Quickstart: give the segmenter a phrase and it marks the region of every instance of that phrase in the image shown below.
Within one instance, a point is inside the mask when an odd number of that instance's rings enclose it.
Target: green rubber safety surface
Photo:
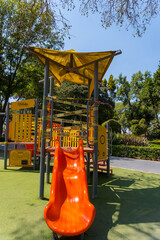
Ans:
[[[96,216],[94,222],[90,228],[85,234],[85,239],[88,240],[92,239],[99,240],[133,240],[137,239],[146,240],[160,240],[160,175],[131,171],[123,169],[113,168],[113,175],[109,178],[106,177],[105,173],[99,173],[98,197],[93,200],[90,198],[96,209]],[[0,163],[0,240],[52,240],[52,233],[44,221],[43,214],[44,207],[47,205],[50,191],[50,184],[45,184],[45,200],[39,200],[38,196],[39,192],[39,171],[33,171],[32,169],[16,168],[8,168],[7,170],[3,170],[3,158],[1,154]],[[89,193],[92,197],[92,186],[89,184]],[[65,239],[77,239],[75,238],[62,238]]]

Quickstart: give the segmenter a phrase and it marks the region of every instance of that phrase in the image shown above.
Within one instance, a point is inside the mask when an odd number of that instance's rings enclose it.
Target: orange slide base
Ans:
[[[85,232],[91,225],[95,217],[95,207],[90,203],[88,194],[88,190],[85,166],[84,162],[83,143],[82,139],[79,142],[79,147],[76,149],[71,149],[63,150],[60,146],[58,140],[56,143],[54,163],[49,203],[44,210],[44,217],[47,224],[52,231],[60,235],[65,236],[74,236],[79,235]]]

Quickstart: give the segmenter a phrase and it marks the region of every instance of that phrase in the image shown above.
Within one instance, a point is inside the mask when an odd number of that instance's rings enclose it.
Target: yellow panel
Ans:
[[[9,156],[9,166],[27,166],[29,165],[30,167],[31,163],[31,152],[28,150],[21,150],[17,149],[15,150],[11,150]]]
[[[28,141],[31,141],[31,130],[32,118],[32,114],[28,114]]]
[[[22,141],[23,139],[23,114],[20,114],[20,126],[19,124],[20,128],[20,132],[19,141]]]
[[[11,136],[11,140],[15,141],[15,124],[16,123],[15,119],[16,121],[15,116],[17,114],[12,114],[12,125]]]
[[[98,125],[98,160],[104,160],[106,159],[107,145],[106,134],[107,136],[106,132],[106,128],[100,125]]]
[[[35,107],[35,99],[29,99],[31,100],[27,100],[14,102],[11,103],[11,110],[14,111],[12,110],[17,110],[31,108]]]
[[[19,137],[19,114],[16,114],[16,122],[15,127],[16,127],[15,131],[16,135],[15,137],[15,141],[18,141],[19,139],[18,135]]]
[[[24,130],[24,141],[26,141],[27,135],[27,128],[25,126],[27,126],[27,114],[25,114],[24,116],[24,128],[23,126]]]

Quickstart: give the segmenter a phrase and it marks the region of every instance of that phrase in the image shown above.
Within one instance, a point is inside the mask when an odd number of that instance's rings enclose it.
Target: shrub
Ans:
[[[160,127],[158,123],[154,121],[153,121],[151,125],[147,130],[147,138],[150,140],[156,139],[160,139]]]
[[[142,137],[138,137],[131,134],[116,134],[114,133],[112,137],[112,144],[115,145],[121,145],[119,144],[128,145],[143,146],[149,146],[149,144],[146,138]]]
[[[145,119],[142,118],[139,122],[136,120],[132,120],[131,125],[131,130],[133,134],[138,136],[143,134],[147,134],[146,133],[148,127],[146,123]]]
[[[160,148],[148,147],[133,146],[119,145],[113,145],[112,148],[112,154],[113,156],[137,158],[149,160],[160,160]]]

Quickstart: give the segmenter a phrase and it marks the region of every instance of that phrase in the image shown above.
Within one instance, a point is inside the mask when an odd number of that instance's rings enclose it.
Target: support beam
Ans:
[[[98,62],[99,61],[95,62],[95,66],[94,71],[95,71],[94,76],[94,151],[93,168],[93,193],[92,195],[93,199],[97,197],[98,179]]]
[[[33,167],[34,171],[36,168],[36,160],[37,146],[37,134],[38,120],[38,99],[36,99],[35,102],[35,127],[34,142],[34,154]]]
[[[87,104],[87,147],[89,147],[89,107],[90,103],[88,99]],[[87,181],[89,185],[90,183],[90,153],[87,153]],[[88,81],[88,98],[89,100],[90,90],[90,85],[91,81]]]
[[[48,87],[49,69],[49,63],[48,59],[46,59],[45,66],[44,87],[43,92],[43,101],[42,118],[42,133],[41,148],[40,165],[40,183],[39,194],[39,198],[42,199],[44,198],[44,183],[45,165],[45,148],[46,138],[45,134],[46,130],[46,126],[47,120],[46,122],[47,112],[47,102],[46,98],[48,95]]]
[[[4,154],[4,169],[7,169],[7,164],[8,150],[8,141],[9,127],[9,103],[7,103],[6,114],[6,126],[5,135],[5,139]]]

